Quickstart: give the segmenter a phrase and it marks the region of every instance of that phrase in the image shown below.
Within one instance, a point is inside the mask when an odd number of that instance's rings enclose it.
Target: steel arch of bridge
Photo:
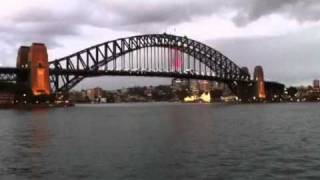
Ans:
[[[246,82],[250,81],[250,75],[233,62],[227,57],[218,51],[204,44],[186,37],[178,36],[167,34],[149,34],[145,35],[135,36],[113,40],[93,46],[57,60],[49,62],[50,72],[50,81],[54,92],[64,92],[68,91],[85,78],[88,77],[106,75],[121,75],[144,76],[179,77],[184,78],[204,79],[213,80],[223,82]],[[204,75],[200,73],[188,73],[181,71],[174,71],[170,72],[164,71],[160,71],[156,72],[152,71],[143,71],[139,70],[133,72],[132,69],[124,70],[108,69],[108,63],[112,62],[116,63],[116,59],[120,57],[138,50],[152,47],[159,48],[165,48],[177,50],[190,56],[202,63],[205,67],[214,72],[214,75]]]

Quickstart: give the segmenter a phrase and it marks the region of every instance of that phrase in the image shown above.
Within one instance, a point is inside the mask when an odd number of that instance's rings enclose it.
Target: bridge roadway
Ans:
[[[55,69],[51,69],[49,70],[50,76],[68,75],[73,76],[99,77],[97,76],[123,76],[158,77],[171,78],[194,79],[214,81],[217,81],[222,82],[221,78],[208,75],[200,75],[188,73],[174,72],[162,72],[140,71],[128,71],[110,70],[106,71],[102,70],[77,70]],[[17,74],[28,70],[22,70],[17,68],[11,67],[0,67],[0,82],[15,81],[16,81],[16,76]],[[283,84],[273,81],[265,81],[266,84],[270,84],[281,85]],[[224,79],[223,81],[226,83],[231,83],[235,81],[231,79],[230,80]],[[248,80],[250,81],[243,81],[246,83],[256,83],[256,81],[252,80]],[[10,78],[8,80],[8,77],[12,77]]]
[[[165,71],[162,72],[158,71],[144,71],[122,70],[106,70],[108,71],[102,70],[77,70],[57,69],[49,69],[49,72],[50,76],[61,76],[59,75],[78,76],[93,77],[102,76],[129,76],[152,77],[157,77],[174,78],[191,79],[208,80],[213,81],[217,81],[221,82],[222,81],[226,83],[230,83],[234,81],[235,80],[229,79],[222,79],[218,77],[213,76],[209,74],[188,73],[179,71],[169,71],[171,72]],[[16,81],[17,74],[28,71],[27,69],[20,69],[13,67],[0,67],[0,82],[15,81]],[[251,80],[249,81],[245,81],[246,83],[251,82],[255,82]]]

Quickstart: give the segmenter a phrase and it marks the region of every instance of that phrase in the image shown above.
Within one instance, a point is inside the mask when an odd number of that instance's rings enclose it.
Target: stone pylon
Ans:
[[[261,100],[267,99],[266,98],[265,84],[264,79],[264,74],[262,66],[256,66],[254,70],[254,81],[256,81],[256,98],[257,98]]]
[[[19,48],[17,59],[17,68],[21,69],[25,69],[29,70],[27,75],[19,75],[17,80],[21,83],[27,83],[31,91],[34,96],[45,95],[50,95],[51,93],[49,77],[49,69],[47,49],[45,45],[40,43],[33,43],[32,46],[28,47],[29,46],[23,46]]]

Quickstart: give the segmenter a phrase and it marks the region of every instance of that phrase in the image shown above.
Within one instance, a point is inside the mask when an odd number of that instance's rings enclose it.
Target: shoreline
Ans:
[[[217,102],[207,103],[189,102],[184,102],[160,101],[156,101],[154,102],[126,102],[108,103],[89,103],[91,102],[85,103],[80,103],[74,102],[75,106],[80,105],[80,106],[83,105],[123,105],[130,104],[128,105],[139,104],[187,104],[185,105],[191,104],[189,105],[196,104],[202,105],[219,104],[223,104],[230,105],[228,104],[241,105],[246,105],[253,104],[251,105],[258,104],[304,104],[311,103],[313,104],[320,103],[320,102],[304,101],[306,102],[289,102],[291,101],[285,102],[252,102],[248,103],[240,102]]]
[[[269,104],[313,104],[320,103],[320,102],[315,101],[315,102],[310,101],[302,102],[289,102],[291,101],[285,102],[253,102],[249,103],[237,102],[214,102],[210,103],[196,102],[186,102],[160,101],[157,101],[153,102],[129,102],[109,103],[76,103],[78,102],[70,103],[50,104],[0,104],[0,110],[7,109],[27,110],[38,109],[60,108],[64,108],[80,106],[99,106],[126,105],[130,105],[157,104],[170,104],[191,105],[224,105],[222,104],[229,105],[238,105]]]
[[[33,109],[41,109],[56,108],[73,107],[76,105],[74,104],[68,103],[64,103],[62,104],[2,104],[0,105],[0,109],[24,109],[28,110]]]

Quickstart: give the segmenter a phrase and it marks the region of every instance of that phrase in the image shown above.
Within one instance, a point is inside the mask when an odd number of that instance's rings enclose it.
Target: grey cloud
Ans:
[[[79,12],[70,12],[63,14],[54,11],[49,9],[42,9],[32,8],[19,12],[12,17],[9,22],[4,23],[0,24],[0,42],[3,52],[1,52],[2,57],[1,64],[6,65],[12,65],[16,64],[12,61],[15,59],[17,48],[22,45],[29,45],[33,42],[42,42],[46,44],[49,48],[53,48],[62,46],[59,41],[59,37],[66,36],[73,36],[79,34],[78,30],[81,25],[78,20],[84,20],[84,18],[81,18]],[[3,47],[7,47],[4,51]]]
[[[14,15],[10,23],[0,25],[0,35],[2,41],[13,46],[21,45],[26,43],[29,44],[36,41],[45,43],[52,48],[59,46],[61,46],[57,39],[58,37],[63,36],[70,36],[79,34],[78,29],[81,24],[79,20],[84,20],[78,12],[70,12],[66,14],[61,14],[57,12],[47,9],[41,9],[31,8]]]
[[[218,4],[219,6],[220,0],[216,1],[187,1],[170,1],[172,2],[164,1],[145,1],[142,3],[131,3],[129,7],[124,3],[113,2],[114,4],[107,3],[108,7],[112,7],[112,9],[106,8],[107,10],[112,12],[120,17],[116,23],[126,25],[139,24],[139,23],[143,24],[154,23],[174,24],[191,20],[195,16],[206,15],[210,15]]]
[[[117,30],[126,30],[143,33],[148,32],[159,32],[164,31],[166,27],[177,24],[191,21],[194,17],[208,16],[215,14],[219,15],[224,10],[230,11],[236,13],[232,20],[239,26],[245,25],[264,16],[272,14],[282,14],[302,22],[307,21],[318,21],[320,17],[320,1],[314,0],[307,0],[303,1],[295,0],[230,0],[226,1],[222,0],[199,0],[195,1],[190,0],[178,1],[141,1],[99,0],[95,1],[81,0],[78,6],[67,12],[59,11],[56,9],[29,9],[16,15],[16,17],[12,20],[16,23],[26,23],[39,25],[39,34],[48,32],[54,35],[77,34],[77,27],[84,25],[88,25],[107,28]]]
[[[21,45],[27,43],[29,44],[36,41],[37,42],[43,42],[47,44],[51,47],[55,47],[60,46],[60,45],[56,38],[61,35],[61,36],[70,35],[75,35],[76,33],[73,29],[67,26],[61,26],[64,28],[58,29],[56,30],[55,28],[60,26],[61,24],[32,23],[30,24],[21,24],[6,26],[0,26],[0,37],[3,37],[2,41],[8,44],[15,45],[19,44]]]
[[[244,3],[238,9],[238,13],[233,19],[237,25],[242,26],[254,21],[262,17],[273,14],[280,14],[299,21],[299,22],[312,21],[319,21],[320,17],[320,1],[316,0],[303,0],[305,1],[297,0],[248,0]],[[237,9],[236,7],[233,8]]]
[[[68,11],[62,11],[57,8],[39,8],[37,7],[26,9],[15,14],[12,18],[10,24],[0,25],[0,36],[6,37],[2,41],[14,45],[32,41],[41,41],[47,43],[51,47],[55,47],[60,45],[57,39],[61,36],[78,35],[80,27],[86,25],[107,28],[115,30],[125,30],[143,33],[153,33],[165,31],[167,26],[178,23],[188,21],[195,16],[206,15],[211,14],[214,8],[219,6],[221,0],[212,2],[207,0],[203,1],[154,1],[108,1],[100,0],[96,1],[80,0],[78,6],[73,7]]]
[[[90,18],[87,22],[91,25],[119,30],[126,30],[143,33],[150,32],[161,32],[168,26],[184,22],[188,22],[198,16],[204,16],[209,15],[213,12],[217,13],[220,12],[220,7],[222,0],[210,1],[206,0],[200,1],[193,1],[189,0],[181,1],[120,1],[112,1],[100,0],[90,7],[94,9],[94,11],[88,14]]]
[[[135,30],[135,27],[143,26],[147,29],[151,26],[156,32],[161,27],[191,21],[194,17],[207,16],[214,14],[219,15],[224,10],[225,10],[237,13],[232,19],[237,25],[242,26],[257,20],[262,17],[274,14],[280,14],[297,20],[301,22],[310,21],[318,21],[320,17],[320,1],[316,0],[246,0],[230,0],[226,1],[220,0],[201,0],[193,1],[189,0],[181,1],[133,1],[129,3],[126,1],[113,1],[99,0],[96,6],[99,10],[95,19],[100,17],[98,16],[109,17],[108,21],[99,25],[114,27],[112,28],[129,28],[129,30]]]
[[[0,62],[0,66],[6,66],[14,64],[14,66],[16,62],[15,61],[15,57],[14,59],[10,58],[13,53],[14,50],[10,48],[11,47],[4,44],[0,43],[0,45],[2,48],[0,50],[1,58]]]
[[[236,63],[241,66],[248,66],[252,74],[254,66],[261,65],[264,67],[265,75],[268,79],[282,82],[289,85],[298,85],[302,83],[307,83],[311,84],[311,81],[316,78],[320,78],[319,70],[320,64],[319,60],[320,56],[318,49],[320,45],[320,40],[317,27],[288,35],[269,37],[243,38],[233,39],[223,39],[206,42],[214,47],[215,47],[226,55]]]

